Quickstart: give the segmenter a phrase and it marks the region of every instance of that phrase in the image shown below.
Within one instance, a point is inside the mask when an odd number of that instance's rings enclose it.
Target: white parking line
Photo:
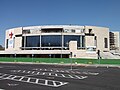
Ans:
[[[21,70],[18,70],[19,73]]]
[[[44,75],[45,75],[45,71],[44,73],[41,74]]]
[[[35,83],[38,83],[39,79],[38,80],[37,78]]]
[[[24,71],[21,73],[25,73],[25,69]]]
[[[30,78],[28,78],[27,82],[30,82]]]
[[[56,77],[63,77],[63,78],[72,78],[72,79],[84,79],[84,78],[87,78],[86,76],[83,76],[83,77],[82,76],[77,76],[77,75],[70,75],[70,74],[61,74],[59,73],[57,74],[57,73],[47,73],[47,72],[42,72],[42,73],[36,71],[26,71],[28,73],[33,75],[24,75],[24,76],[47,75],[47,76],[56,76]],[[84,74],[88,74],[87,72],[83,72]],[[90,74],[94,74],[95,75],[96,73],[90,73]],[[63,70],[60,71],[60,72],[63,72]],[[66,70],[66,72],[70,72]],[[80,72],[77,72],[77,73],[80,73]],[[36,74],[34,74],[36,72]],[[74,72],[71,72],[74,73]],[[30,73],[30,72],[32,72]],[[44,69],[45,70],[45,69]],[[25,70],[24,71],[25,71]],[[51,71],[51,70],[50,70]],[[56,71],[57,71],[57,70]]]
[[[41,79],[29,77],[21,76],[11,75],[7,74],[3,74],[3,75],[7,75],[9,77],[5,78],[1,78],[4,79],[6,79],[11,80],[23,82],[34,84],[43,85],[54,87],[57,87],[68,84],[67,82],[63,82],[51,80]],[[10,77],[11,76],[13,77]],[[27,80],[26,81],[26,79],[27,79]],[[41,83],[41,81],[42,81],[42,82]],[[50,82],[52,83],[49,83]]]
[[[59,72],[59,70],[56,70],[56,72]]]
[[[51,73],[48,74],[51,76]]]
[[[14,75],[9,75],[9,76],[5,78],[7,79],[13,76]]]
[[[32,73],[33,74],[35,71],[32,72]]]
[[[17,77],[18,76],[15,76],[10,79],[13,79]],[[10,77],[9,76],[9,78],[10,78]]]
[[[20,78],[19,81],[21,81],[24,77],[24,76]]]
[[[65,75],[61,74],[63,78],[64,76],[65,78]]]
[[[56,81],[53,81],[53,85],[56,86],[57,86],[55,82]]]
[[[4,89],[0,89],[1,90],[6,90]]]
[[[56,73],[55,76],[58,76]]]
[[[38,75],[40,72],[37,72]]]
[[[67,73],[70,73],[68,72],[70,71],[66,70]]]
[[[76,75],[74,76],[77,77],[79,79],[84,79],[88,77],[86,76],[80,76],[80,77]]]
[[[49,84],[48,83],[48,80],[45,80],[45,85]]]
[[[71,78],[75,78],[73,76],[69,75],[67,75]]]
[[[4,75],[0,76],[0,78],[2,78],[8,74],[2,74]]]
[[[30,71],[26,72],[28,73],[32,72]]]

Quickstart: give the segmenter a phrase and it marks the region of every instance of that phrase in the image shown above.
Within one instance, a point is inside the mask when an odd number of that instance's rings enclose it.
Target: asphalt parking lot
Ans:
[[[73,90],[120,90],[120,68],[114,67],[110,68],[104,67],[88,67],[74,66],[72,71],[70,68],[70,66],[49,65],[37,64],[16,64],[0,63],[0,90],[68,90],[66,89]]]

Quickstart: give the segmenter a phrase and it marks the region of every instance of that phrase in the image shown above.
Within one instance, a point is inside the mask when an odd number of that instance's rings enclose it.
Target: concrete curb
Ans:
[[[30,64],[43,65],[52,65],[65,66],[71,66],[71,64],[65,63],[66,64],[56,63],[39,63],[25,62],[0,62],[0,64],[22,64],[20,65]],[[102,64],[72,64],[72,66],[76,66],[85,67],[97,67],[95,68],[100,67],[104,67],[108,68],[111,67],[115,67],[120,68],[120,65],[116,65]]]

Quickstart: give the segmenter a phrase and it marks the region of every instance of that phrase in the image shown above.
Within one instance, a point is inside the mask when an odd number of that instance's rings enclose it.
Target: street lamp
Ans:
[[[33,61],[34,53],[33,55],[32,53],[32,63]]]
[[[71,67],[71,71],[72,69],[72,52],[70,52],[70,57]]]
[[[51,63],[51,54],[49,54],[50,60]]]
[[[16,63],[16,53],[14,54],[15,60]]]

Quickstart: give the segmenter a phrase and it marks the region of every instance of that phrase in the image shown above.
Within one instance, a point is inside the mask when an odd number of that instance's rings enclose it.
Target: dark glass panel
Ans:
[[[40,36],[26,36],[26,47],[40,47]]]
[[[68,47],[69,46],[69,42],[72,41],[77,41],[77,47],[80,47],[80,36],[74,35],[64,35],[64,47]]]
[[[61,47],[62,45],[62,36],[58,35],[48,35],[44,36],[41,36],[41,46],[44,47]]]

